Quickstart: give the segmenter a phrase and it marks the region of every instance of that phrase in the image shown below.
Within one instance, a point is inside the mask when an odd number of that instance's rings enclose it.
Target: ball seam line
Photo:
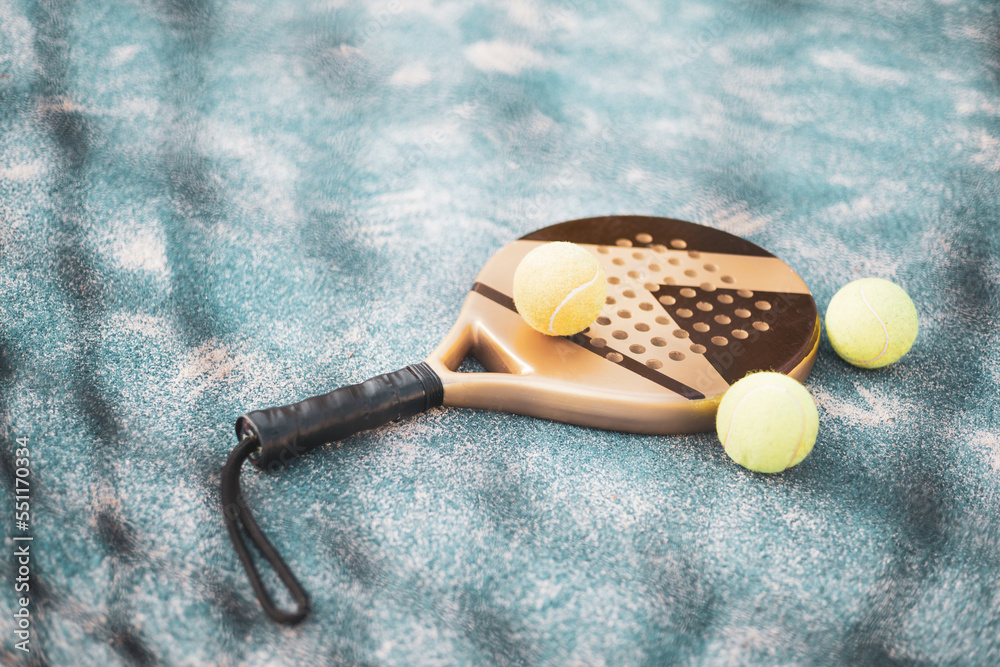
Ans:
[[[885,338],[885,343],[881,352],[875,357],[867,361],[862,361],[860,359],[858,363],[866,366],[874,363],[878,361],[887,353],[890,341],[888,331],[886,325],[867,299],[864,289],[865,285],[863,283],[859,288],[862,300],[866,306],[881,326],[883,330]]]
[[[805,437],[807,426],[807,422],[803,406],[797,398],[793,396],[793,399],[796,405],[800,410],[802,429],[799,440],[795,448],[791,457],[785,467],[785,469],[791,466],[797,456]],[[791,395],[790,392],[785,391]]]
[[[578,293],[592,285],[599,277],[601,272],[600,266],[591,280],[575,288],[569,292],[555,309],[550,318],[548,328],[549,332],[555,334],[554,328],[554,321],[563,307]]]

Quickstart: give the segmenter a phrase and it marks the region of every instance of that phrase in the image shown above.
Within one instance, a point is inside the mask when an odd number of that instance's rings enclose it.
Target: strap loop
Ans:
[[[240,475],[243,463],[260,446],[256,437],[244,437],[229,455],[221,475],[221,498],[225,523],[234,548],[241,561],[259,601],[267,615],[279,624],[294,625],[302,621],[310,612],[308,596],[276,549],[269,541],[254,519],[242,496],[240,488]],[[266,589],[241,533],[241,526],[288,590],[297,605],[295,612],[287,612],[277,607]]]

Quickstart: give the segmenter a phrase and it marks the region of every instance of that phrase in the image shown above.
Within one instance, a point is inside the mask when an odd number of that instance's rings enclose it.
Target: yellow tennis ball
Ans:
[[[812,397],[806,388],[794,379],[779,373],[761,372],[749,375],[734,384],[721,399],[716,419],[716,429],[727,455],[738,464],[754,472],[777,473],[798,464],[812,451],[818,432],[818,414]]]
[[[874,278],[867,278],[852,282],[840,289],[830,302],[826,314],[826,332],[835,352],[848,363],[865,368],[879,368],[895,363],[911,349],[918,332],[918,316],[913,302],[904,290],[890,281]]]
[[[531,327],[547,335],[572,335],[584,330],[597,318],[605,302],[606,294],[606,275],[596,258],[578,245],[566,242],[552,242],[539,246],[528,253],[519,264],[514,274],[513,297],[518,312]]]

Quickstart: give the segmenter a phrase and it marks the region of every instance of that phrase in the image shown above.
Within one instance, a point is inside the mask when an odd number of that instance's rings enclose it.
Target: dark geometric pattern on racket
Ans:
[[[223,501],[229,533],[265,611],[278,622],[296,623],[308,614],[308,597],[239,499],[239,470],[247,457],[260,469],[272,470],[315,447],[442,405],[503,411],[604,429],[653,434],[674,434],[712,430],[717,404],[729,386],[752,371],[776,371],[804,381],[814,362],[821,332],[816,304],[800,276],[768,251],[731,234],[681,220],[636,216],[609,216],[564,222],[533,232],[499,250],[480,271],[453,327],[439,346],[421,363],[294,404],[246,413],[235,422],[240,444],[231,455],[223,475]],[[513,274],[521,259],[539,244],[565,240],[582,246],[599,260],[607,275],[608,297],[599,317],[588,329],[572,337],[545,336],[528,326],[517,313],[512,298]],[[277,609],[267,593],[239,532],[242,526],[291,592],[299,607],[292,613]],[[456,370],[471,355],[488,371],[462,374]]]

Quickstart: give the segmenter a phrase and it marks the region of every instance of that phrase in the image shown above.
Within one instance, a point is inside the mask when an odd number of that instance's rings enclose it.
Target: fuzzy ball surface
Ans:
[[[848,363],[865,368],[879,368],[895,363],[909,351],[916,339],[918,331],[918,317],[916,309],[908,294],[899,286],[889,281],[876,278],[866,278],[849,283],[838,291],[829,304],[826,314],[826,329],[828,337],[835,352]]]
[[[717,411],[716,426],[718,436],[728,456],[743,467],[756,472],[775,473],[797,465],[812,451],[818,432],[818,413],[812,396],[803,385],[786,375],[770,372],[762,372],[749,375],[736,383],[726,392]]]
[[[513,297],[518,312],[531,327],[544,334],[561,336],[572,335],[583,331],[597,318],[605,302],[607,286],[605,272],[595,257],[580,246],[566,242],[550,242],[531,250],[519,264],[514,274]]]

